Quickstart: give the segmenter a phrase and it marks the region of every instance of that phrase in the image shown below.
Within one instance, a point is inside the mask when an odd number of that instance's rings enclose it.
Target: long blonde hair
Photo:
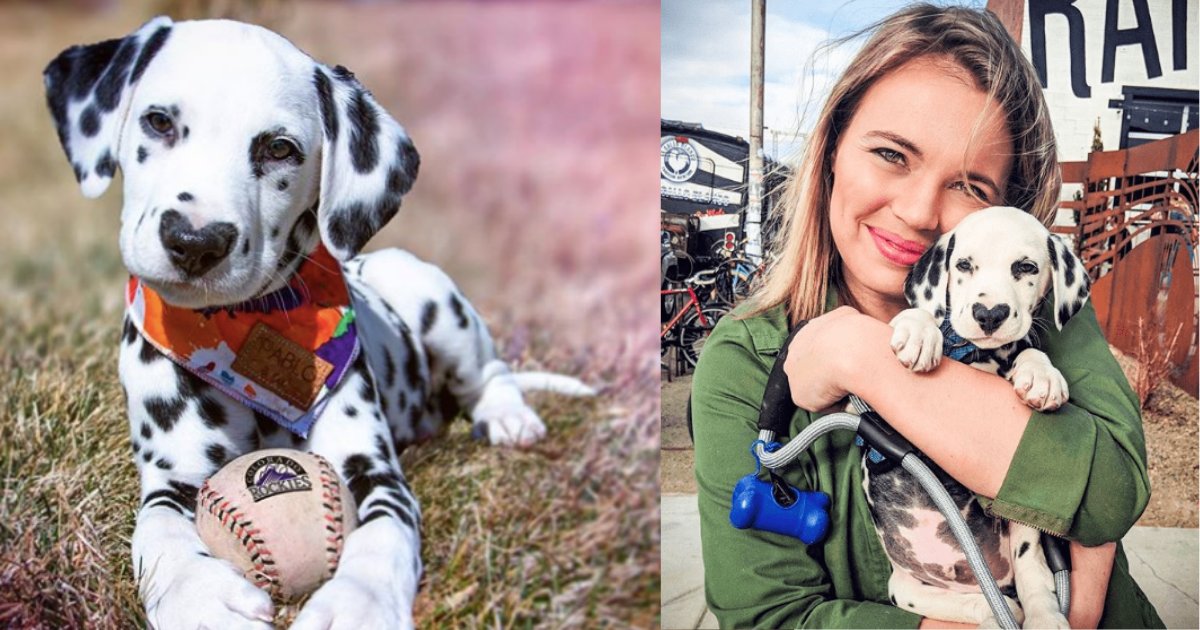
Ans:
[[[832,184],[832,158],[842,132],[847,128],[863,96],[878,78],[918,57],[936,55],[950,59],[968,73],[1002,110],[1015,154],[1006,187],[1004,204],[1026,209],[1047,225],[1053,218],[1061,186],[1052,126],[1036,74],[1000,21],[989,12],[959,7],[939,7],[920,3],[896,13],[867,30],[875,31],[834,85],[810,135],[798,166],[786,183],[774,212],[779,213],[780,225],[766,275],[741,315],[747,318],[786,302],[790,321],[814,318],[823,312],[831,286],[843,293],[841,261],[832,240],[828,209]]]

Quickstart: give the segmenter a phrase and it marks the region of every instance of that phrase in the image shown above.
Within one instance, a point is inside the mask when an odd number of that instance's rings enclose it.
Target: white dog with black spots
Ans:
[[[269,628],[275,611],[271,599],[226,562],[210,557],[193,524],[197,487],[224,463],[243,453],[276,446],[308,450],[325,456],[340,473],[357,501],[360,527],[348,537],[336,575],[315,592],[295,621],[294,628],[403,628],[412,626],[412,607],[420,576],[420,508],[400,468],[398,454],[405,445],[434,436],[462,409],[474,424],[474,434],[497,445],[528,446],[546,433],[541,419],[525,404],[521,390],[536,387],[572,394],[591,393],[575,379],[551,374],[515,374],[499,359],[484,322],[443,272],[405,252],[392,249],[359,256],[360,249],[395,213],[417,174],[419,158],[407,134],[347,69],[319,64],[278,34],[259,27],[228,21],[173,22],[160,16],[126,37],[64,50],[45,70],[47,97],[60,139],[85,197],[103,194],[119,166],[125,175],[119,246],[127,269],[170,304],[191,309],[239,304],[285,287],[302,262],[321,244],[343,265],[363,348],[305,439],[239,403],[162,355],[126,318],[119,360],[120,379],[127,397],[133,449],[141,480],[141,504],[132,541],[133,564],[149,622],[156,628]]]
[[[1030,407],[1041,410],[1055,410],[1069,399],[1067,382],[1041,349],[1039,329],[1050,324],[1037,321],[1045,301],[1052,301],[1052,321],[1059,330],[1084,306],[1089,292],[1089,278],[1071,248],[1027,212],[1012,207],[991,207],[972,213],[930,247],[915,264],[906,281],[905,296],[912,307],[893,317],[891,346],[902,364],[919,373],[935,369],[945,354],[978,369],[999,375],[1011,381],[1019,397]],[[999,627],[962,552],[939,510],[913,476],[888,461],[878,462],[863,457],[864,485],[875,524],[893,568],[888,588],[893,604],[927,617],[988,627]],[[918,454],[940,479],[961,512],[1017,620],[1029,628],[1069,628],[1066,617],[1059,611],[1053,579],[1043,552],[1039,532],[1027,525],[999,520],[987,514],[972,492],[954,480],[923,454]]]

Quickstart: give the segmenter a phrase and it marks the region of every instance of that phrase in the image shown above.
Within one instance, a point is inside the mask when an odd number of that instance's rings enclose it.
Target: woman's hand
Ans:
[[[784,370],[788,377],[793,400],[797,406],[811,412],[821,411],[833,405],[848,395],[846,374],[853,368],[850,357],[857,344],[856,330],[868,317],[851,307],[844,306],[809,321],[796,335],[790,344]]]

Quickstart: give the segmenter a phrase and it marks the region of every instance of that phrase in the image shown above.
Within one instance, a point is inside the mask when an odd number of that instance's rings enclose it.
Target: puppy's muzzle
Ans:
[[[1008,317],[1010,313],[1010,307],[1005,304],[1000,304],[989,309],[979,303],[975,303],[972,307],[972,315],[984,333],[989,335],[999,328]]]
[[[166,210],[162,216],[159,233],[161,241],[172,264],[190,278],[201,276],[222,261],[228,254],[238,236],[238,230],[232,223],[224,222],[210,223],[198,230],[193,228],[188,219],[176,210]]]

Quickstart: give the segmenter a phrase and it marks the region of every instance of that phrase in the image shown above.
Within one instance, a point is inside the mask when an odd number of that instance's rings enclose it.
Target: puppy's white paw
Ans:
[[[890,345],[901,364],[915,372],[926,372],[938,366],[942,357],[943,337],[937,324],[932,315],[920,309],[913,308],[902,311],[890,323],[893,329]]]
[[[1032,408],[1042,411],[1056,410],[1069,399],[1069,392],[1067,383],[1059,370],[1052,365],[1044,353],[1028,348],[1018,356],[1012,369],[1008,376],[1014,386],[1016,392],[1023,402]]]
[[[273,626],[274,608],[269,595],[244,578],[230,563],[207,556],[197,556],[195,561],[191,562],[159,593],[154,591],[156,582],[151,569],[143,587],[143,599],[146,603],[147,620],[152,627],[162,629],[220,628],[255,630],[270,630]]]
[[[291,630],[352,630],[362,628],[372,628],[406,630],[413,628],[412,602],[401,602],[385,585],[373,585],[348,575],[339,574],[318,589],[306,604],[291,626]]]
[[[497,405],[475,410],[473,433],[478,438],[486,437],[491,445],[527,447],[542,439],[546,433],[545,425],[534,411],[522,402],[513,404]]]

